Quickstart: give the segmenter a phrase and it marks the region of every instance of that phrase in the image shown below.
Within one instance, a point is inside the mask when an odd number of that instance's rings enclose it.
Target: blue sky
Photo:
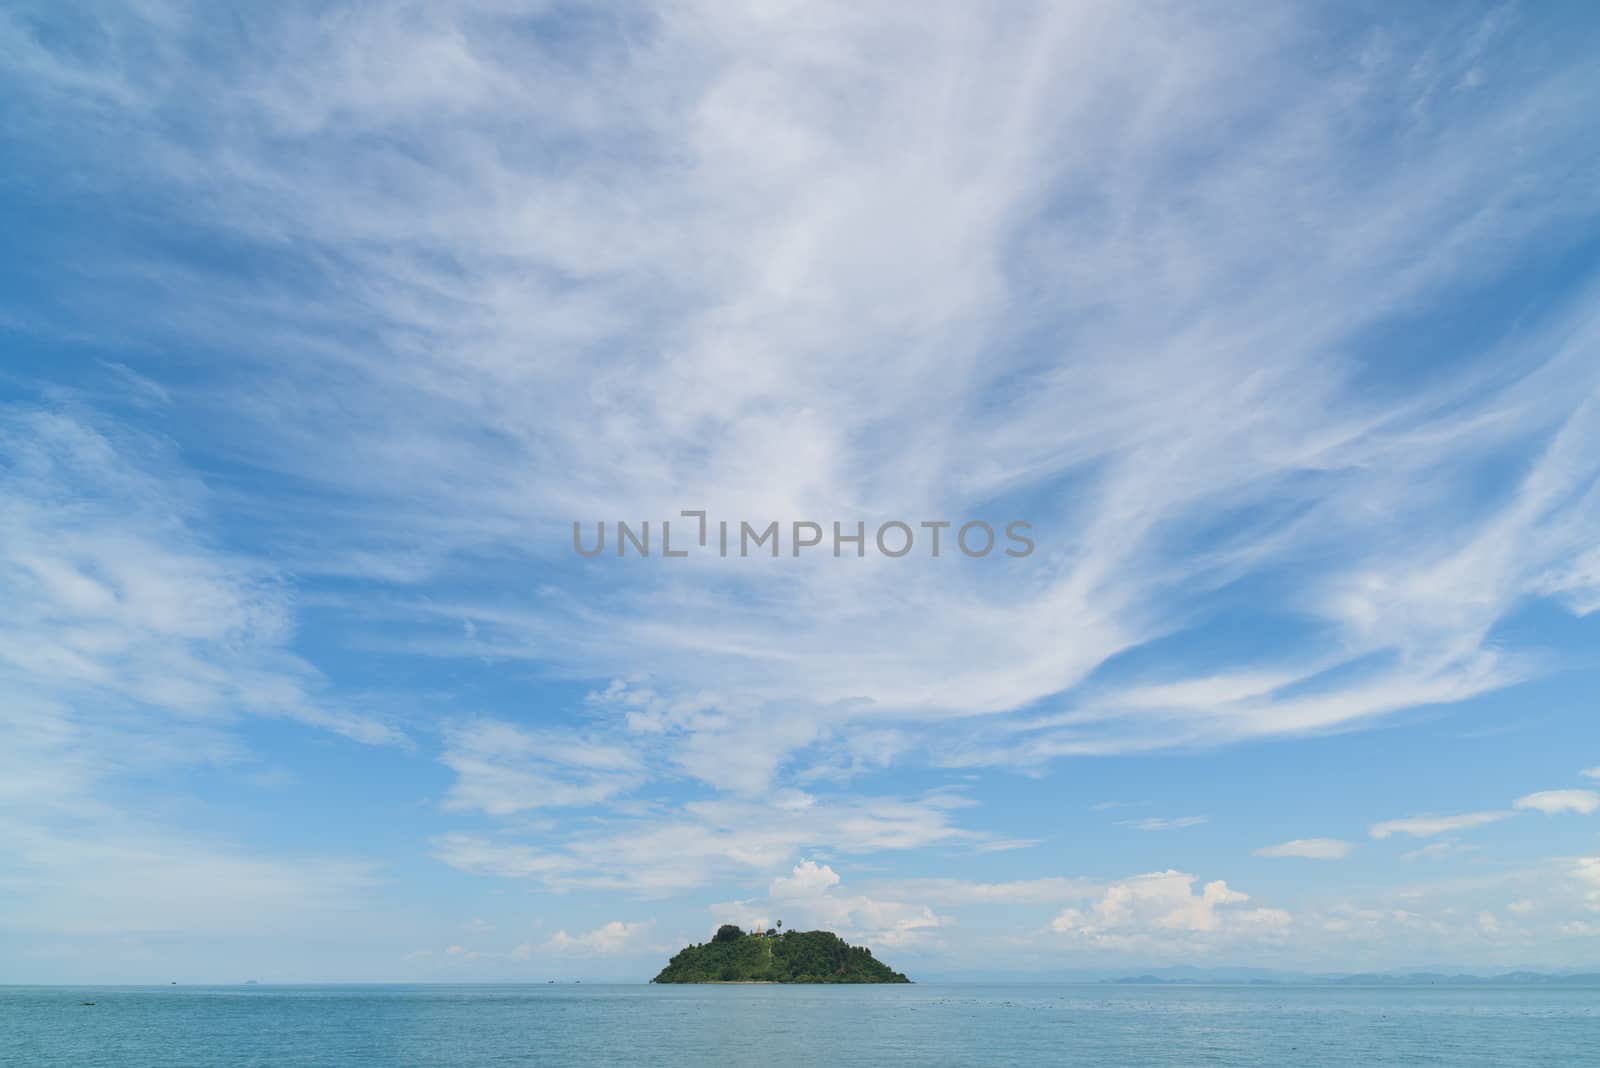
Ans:
[[[1600,968],[1600,268],[1597,23],[1583,5],[1022,5],[752,5],[292,4],[238,8],[151,0],[130,4],[12,4],[0,18],[0,352],[0,981],[648,978],[668,952],[727,920],[840,930],[907,971],[1121,969],[1188,963],[1346,970],[1418,966]],[[571,524],[676,519],[685,508],[748,522],[1029,521],[1037,549],[1027,557],[578,558]]]

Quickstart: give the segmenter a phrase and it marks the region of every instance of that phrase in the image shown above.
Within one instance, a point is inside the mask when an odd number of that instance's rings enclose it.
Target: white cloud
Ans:
[[[730,799],[690,802],[675,810],[649,807],[557,836],[542,835],[539,845],[528,844],[511,835],[447,834],[434,839],[435,856],[462,870],[515,878],[534,878],[557,889],[606,888],[660,896],[703,886],[722,878],[766,875],[792,866],[798,854],[821,846],[847,855],[917,849],[938,844],[980,849],[992,839],[951,825],[948,813],[961,802],[950,795],[936,794],[917,799],[847,797],[796,804],[796,797],[780,793],[761,801]]]
[[[723,789],[756,795],[808,746],[850,747],[843,725],[938,724],[987,713],[970,738],[886,731],[887,750],[925,742],[955,762],[1036,764],[1066,753],[1122,752],[1354,726],[1417,704],[1457,701],[1527,676],[1529,664],[1485,640],[1493,623],[1530,592],[1587,605],[1595,520],[1576,503],[1593,472],[1591,321],[1553,306],[1508,348],[1471,350],[1397,396],[1365,388],[1348,354],[1394,315],[1432,306],[1595,207],[1583,182],[1514,199],[1547,165],[1566,173],[1591,109],[1559,63],[1501,94],[1482,56],[1455,75],[1484,85],[1443,137],[1416,70],[1468,52],[1484,24],[1346,43],[1339,93],[1298,58],[1322,34],[1314,19],[1261,19],[1237,33],[1181,16],[1151,35],[1140,19],[1045,5],[999,27],[960,5],[933,5],[919,18],[858,4],[815,17],[697,6],[692,14],[567,43],[596,65],[525,61],[547,45],[498,8],[349,11],[336,32],[290,8],[262,20],[240,70],[199,63],[136,9],[117,13],[93,57],[65,52],[17,25],[9,44],[54,137],[77,130],[113,166],[83,173],[170,191],[195,230],[341,263],[326,292],[292,294],[166,261],[120,264],[169,315],[127,316],[188,334],[247,370],[195,384],[185,401],[226,415],[252,460],[352,503],[338,529],[299,532],[305,565],[348,578],[424,586],[453,560],[566,557],[562,527],[575,516],[667,516],[695,504],[735,517],[957,514],[1006,494],[1035,501],[1048,550],[1034,568],[973,574],[908,562],[836,570],[799,564],[642,569],[602,600],[558,572],[537,599],[512,582],[453,596],[385,599],[382,638],[411,655],[534,659],[592,677],[647,670],[668,704],[689,702],[713,680],[745,696],[724,714],[673,723],[661,762]],[[1237,652],[1199,670],[1106,692],[1076,692],[1104,661],[1169,631],[1170,611],[1230,578],[1318,561],[1296,613],[1339,640],[1302,642],[1279,662]],[[1487,455],[1532,440],[1551,446],[1508,500],[1485,503],[1467,492]],[[1078,720],[1014,733],[1001,719],[1054,697]],[[1066,354],[1045,362],[1025,337],[1071,337]],[[606,167],[550,165],[544,139]],[[1174,158],[1185,161],[1185,211],[1169,212]],[[1210,152],[1210,131],[1251,130],[1233,152]],[[1282,503],[1225,535],[1212,520]],[[1418,152],[1371,153],[1389,136],[1410,136]],[[416,73],[401,92],[379,86],[392,68]],[[170,395],[142,364],[140,396]],[[127,42],[166,41],[155,64]],[[182,26],[196,9],[176,3],[162,17]],[[204,152],[172,131],[206,130]]]
[[[1592,767],[1580,772],[1583,776],[1594,779],[1600,779],[1600,767]]]
[[[1207,816],[1190,816],[1174,818],[1150,817],[1117,821],[1117,825],[1143,831],[1157,831],[1179,829],[1202,825],[1208,822]]]
[[[1594,911],[1600,912],[1600,857],[1586,857],[1578,859],[1575,866],[1572,870],[1572,874],[1584,889],[1587,906]]]
[[[534,808],[594,805],[626,792],[643,782],[642,765],[636,753],[628,747],[570,732],[528,730],[497,721],[478,721],[448,730],[441,760],[458,775],[444,803],[450,809],[477,809],[493,816],[507,816]]]
[[[220,939],[241,934],[240,915],[250,917],[243,929],[253,937],[303,938],[308,931],[356,933],[372,912],[382,878],[376,864],[322,855],[258,855],[236,842],[156,826],[105,805],[79,809],[87,819],[74,826],[46,826],[11,815],[0,817],[0,834],[8,844],[7,864],[0,871],[0,884],[27,892],[14,897],[0,922],[7,933],[66,940],[88,937],[108,939],[108,952],[120,957],[140,939]]]
[[[1337,839],[1316,838],[1293,840],[1272,846],[1260,848],[1254,851],[1254,855],[1266,857],[1294,857],[1325,860],[1344,859],[1354,847],[1352,843]]]
[[[1553,790],[1533,793],[1517,799],[1514,803],[1515,809],[1537,811],[1549,815],[1570,812],[1588,815],[1600,808],[1600,793],[1590,790]]]
[[[1585,949],[1566,940],[1561,930],[1564,923],[1586,915],[1585,884],[1578,860],[1553,858],[1521,865],[1503,863],[1479,866],[1460,874],[1416,880],[1399,886],[1364,885],[1358,898],[1297,910],[1296,958],[1303,960],[1319,947],[1345,970],[1360,971],[1414,968],[1420,960],[1473,960],[1482,967],[1508,971],[1527,965],[1530,951],[1543,968],[1585,968]],[[1324,931],[1329,937],[1320,943],[1313,931]]]
[[[1600,547],[1576,558],[1569,563],[1555,564],[1535,585],[1536,592],[1562,600],[1575,615],[1584,616],[1600,611]]]
[[[1220,881],[1208,882],[1196,893],[1197,876],[1170,870],[1137,876],[1109,885],[1096,901],[1065,909],[1050,922],[1051,930],[1093,947],[1123,950],[1155,949],[1177,951],[1240,941],[1275,941],[1287,934],[1292,919],[1288,912],[1271,908],[1244,908],[1251,898]]]
[[[1045,5],[998,24],[971,6],[751,8],[712,4],[564,40],[563,63],[498,4],[355,8],[337,22],[282,5],[253,24],[248,58],[198,31],[202,4],[109,8],[81,53],[15,19],[3,26],[20,108],[73,163],[86,196],[180,213],[197,246],[270,249],[284,273],[213,271],[153,250],[112,248],[21,329],[65,329],[130,351],[109,373],[139,404],[230,429],[226,456],[191,432],[195,458],[288,488],[227,503],[275,554],[274,567],[212,543],[207,495],[179,462],[59,416],[26,416],[3,444],[22,458],[0,504],[1,793],[82,800],[93,784],[126,770],[240,759],[219,724],[240,713],[288,718],[367,742],[404,742],[399,726],[333,689],[295,645],[294,579],[333,576],[318,609],[365,651],[629,680],[585,703],[583,726],[543,730],[489,719],[446,728],[447,810],[496,824],[438,836],[437,855],[460,869],[582,889],[671,894],[732,876],[759,887],[807,855],[1015,844],[959,827],[947,800],[777,790],[852,780],[898,763],[1039,767],[1052,760],[1363,727],[1404,709],[1467,699],[1545,670],[1496,626],[1530,596],[1593,611],[1600,429],[1592,290],[1528,308],[1505,344],[1468,345],[1396,387],[1380,375],[1387,327],[1492,282],[1594,215],[1600,186],[1539,179],[1581,173],[1595,103],[1581,61],[1556,59],[1499,93],[1492,48],[1462,59],[1484,24],[1329,42],[1320,20],[1289,14],[1233,27],[1176,15],[1151,34],[1143,13]],[[600,576],[568,567],[565,527],[574,517],[664,517],[691,505],[739,519],[966,515],[1001,499],[1035,510],[1042,550],[1027,566],[972,569],[957,561],[696,561]],[[1261,607],[1284,652],[1228,645],[1193,667],[1114,684],[1093,682],[1108,659],[1207,620],[1217,588],[1293,571],[1300,596]],[[811,896],[888,937],[927,935],[939,922],[919,897],[841,899],[836,883]],[[1064,886],[1027,880],[945,887],[948,897],[1041,902]],[[1505,817],[1482,813],[1375,823],[1371,835],[1437,835]],[[1212,919],[1257,915],[1215,882],[1197,896]],[[640,787],[686,777],[710,800],[644,800]],[[1445,84],[1477,83],[1471,107],[1445,114],[1425,65]],[[529,826],[528,812],[599,808],[551,825]],[[1152,832],[1202,823],[1192,816],[1130,822]],[[1482,494],[1484,471],[1513,471],[1503,493]]]
[[[80,725],[122,710],[149,720],[227,720],[240,713],[289,718],[374,745],[405,741],[397,728],[328,697],[318,671],[290,650],[295,623],[283,579],[248,557],[215,548],[204,530],[209,497],[199,482],[181,476],[164,443],[121,430],[114,436],[70,415],[21,412],[0,408],[0,451],[13,459],[0,473],[0,598],[7,606],[0,624],[0,685],[21,700],[28,696],[49,702]]]
[[[638,947],[639,941],[653,925],[649,922],[633,922],[611,921],[590,932],[574,936],[563,930],[557,931],[548,944],[552,950],[563,954],[580,955],[598,954],[605,955],[624,953]]]
[[[745,927],[771,927],[781,920],[788,929],[799,930],[816,927],[835,931],[850,941],[861,942],[871,946],[913,947],[932,943],[945,921],[926,905],[873,896],[838,892],[840,878],[829,866],[807,861],[795,865],[789,876],[773,880],[767,900],[740,900],[713,905],[711,910],[718,923],[733,922]]]
[[[1001,883],[985,883],[954,879],[918,879],[895,881],[884,888],[898,896],[944,906],[1058,904],[1066,900],[1083,896],[1101,885],[1092,880],[1057,877],[1044,877]]]
[[[392,716],[371,713],[352,693],[339,693],[295,651],[295,600],[287,577],[246,553],[221,547],[213,534],[218,501],[209,487],[184,471],[168,441],[96,419],[65,403],[46,413],[0,405],[0,711],[0,836],[8,845],[0,873],[9,900],[2,926],[12,958],[34,942],[33,966],[106,976],[148,975],[151,946],[164,945],[176,970],[210,954],[237,952],[248,939],[321,939],[338,932],[352,953],[382,924],[379,866],[361,852],[330,854],[216,834],[211,821],[189,822],[204,806],[186,791],[197,776],[230,779],[246,792],[286,777],[248,750],[238,726],[247,717],[280,718],[366,744],[409,744]]]
[[[1439,862],[1458,854],[1476,852],[1482,848],[1478,846],[1462,844],[1454,841],[1442,841],[1433,843],[1402,853],[1400,860],[1408,862],[1423,860]]]
[[[769,896],[777,901],[806,898],[821,895],[840,882],[840,878],[829,865],[819,865],[812,861],[806,860],[795,866],[790,875],[773,880],[769,889]]]
[[[1507,811],[1486,811],[1452,816],[1419,816],[1390,820],[1372,824],[1368,829],[1370,836],[1376,839],[1383,839],[1396,835],[1407,835],[1415,837],[1429,837],[1444,833],[1470,829],[1505,819],[1512,814]]]
[[[483,837],[459,832],[437,836],[431,843],[435,858],[461,871],[507,878],[539,877],[548,880],[555,880],[571,874],[578,865],[573,859],[560,854],[549,853],[523,843],[498,841]]]

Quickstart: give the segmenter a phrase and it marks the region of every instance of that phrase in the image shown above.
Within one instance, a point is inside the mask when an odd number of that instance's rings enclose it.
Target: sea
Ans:
[[[912,1065],[1234,1066],[1259,1068],[1414,1065],[1577,1068],[1600,1065],[1600,987],[1115,986],[1111,985],[668,986],[565,984],[553,985],[429,985],[146,987],[0,987],[0,1064],[10,1068],[277,1068],[643,1066],[759,1065],[765,1068]]]

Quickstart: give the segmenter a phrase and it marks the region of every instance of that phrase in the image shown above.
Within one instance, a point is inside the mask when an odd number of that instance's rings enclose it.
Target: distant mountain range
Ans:
[[[1319,973],[1259,968],[1202,968],[1194,966],[1178,966],[1127,973],[1109,969],[1079,969],[1026,972],[981,971],[940,973],[923,976],[927,982],[1098,983],[1117,985],[1313,985],[1386,986],[1484,986],[1491,985],[1566,986],[1600,986],[1600,971],[1568,973],[1545,972],[1525,969],[1491,974],[1450,967],[1423,970],[1352,973]]]
[[[1296,978],[1257,978],[1230,981],[1261,985],[1439,986],[1530,985],[1544,986],[1555,985],[1590,986],[1600,985],[1600,973],[1552,974],[1527,971],[1517,971],[1491,976],[1480,976],[1463,973],[1447,974],[1430,972],[1394,973],[1363,973],[1335,976],[1304,976]],[[1148,973],[1137,976],[1099,980],[1099,982],[1120,985],[1200,985],[1229,981],[1188,978],[1162,978]]]

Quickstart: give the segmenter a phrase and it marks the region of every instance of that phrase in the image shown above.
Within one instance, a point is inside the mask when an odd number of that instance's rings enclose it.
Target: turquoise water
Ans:
[[[679,1068],[715,1064],[846,1068],[857,1065],[1314,1066],[1433,1065],[1503,1067],[1600,1065],[1600,988],[1106,987],[919,984],[877,987],[652,987],[647,985],[0,988],[0,1064],[22,1068],[206,1068],[384,1066],[472,1066],[651,1065]]]

